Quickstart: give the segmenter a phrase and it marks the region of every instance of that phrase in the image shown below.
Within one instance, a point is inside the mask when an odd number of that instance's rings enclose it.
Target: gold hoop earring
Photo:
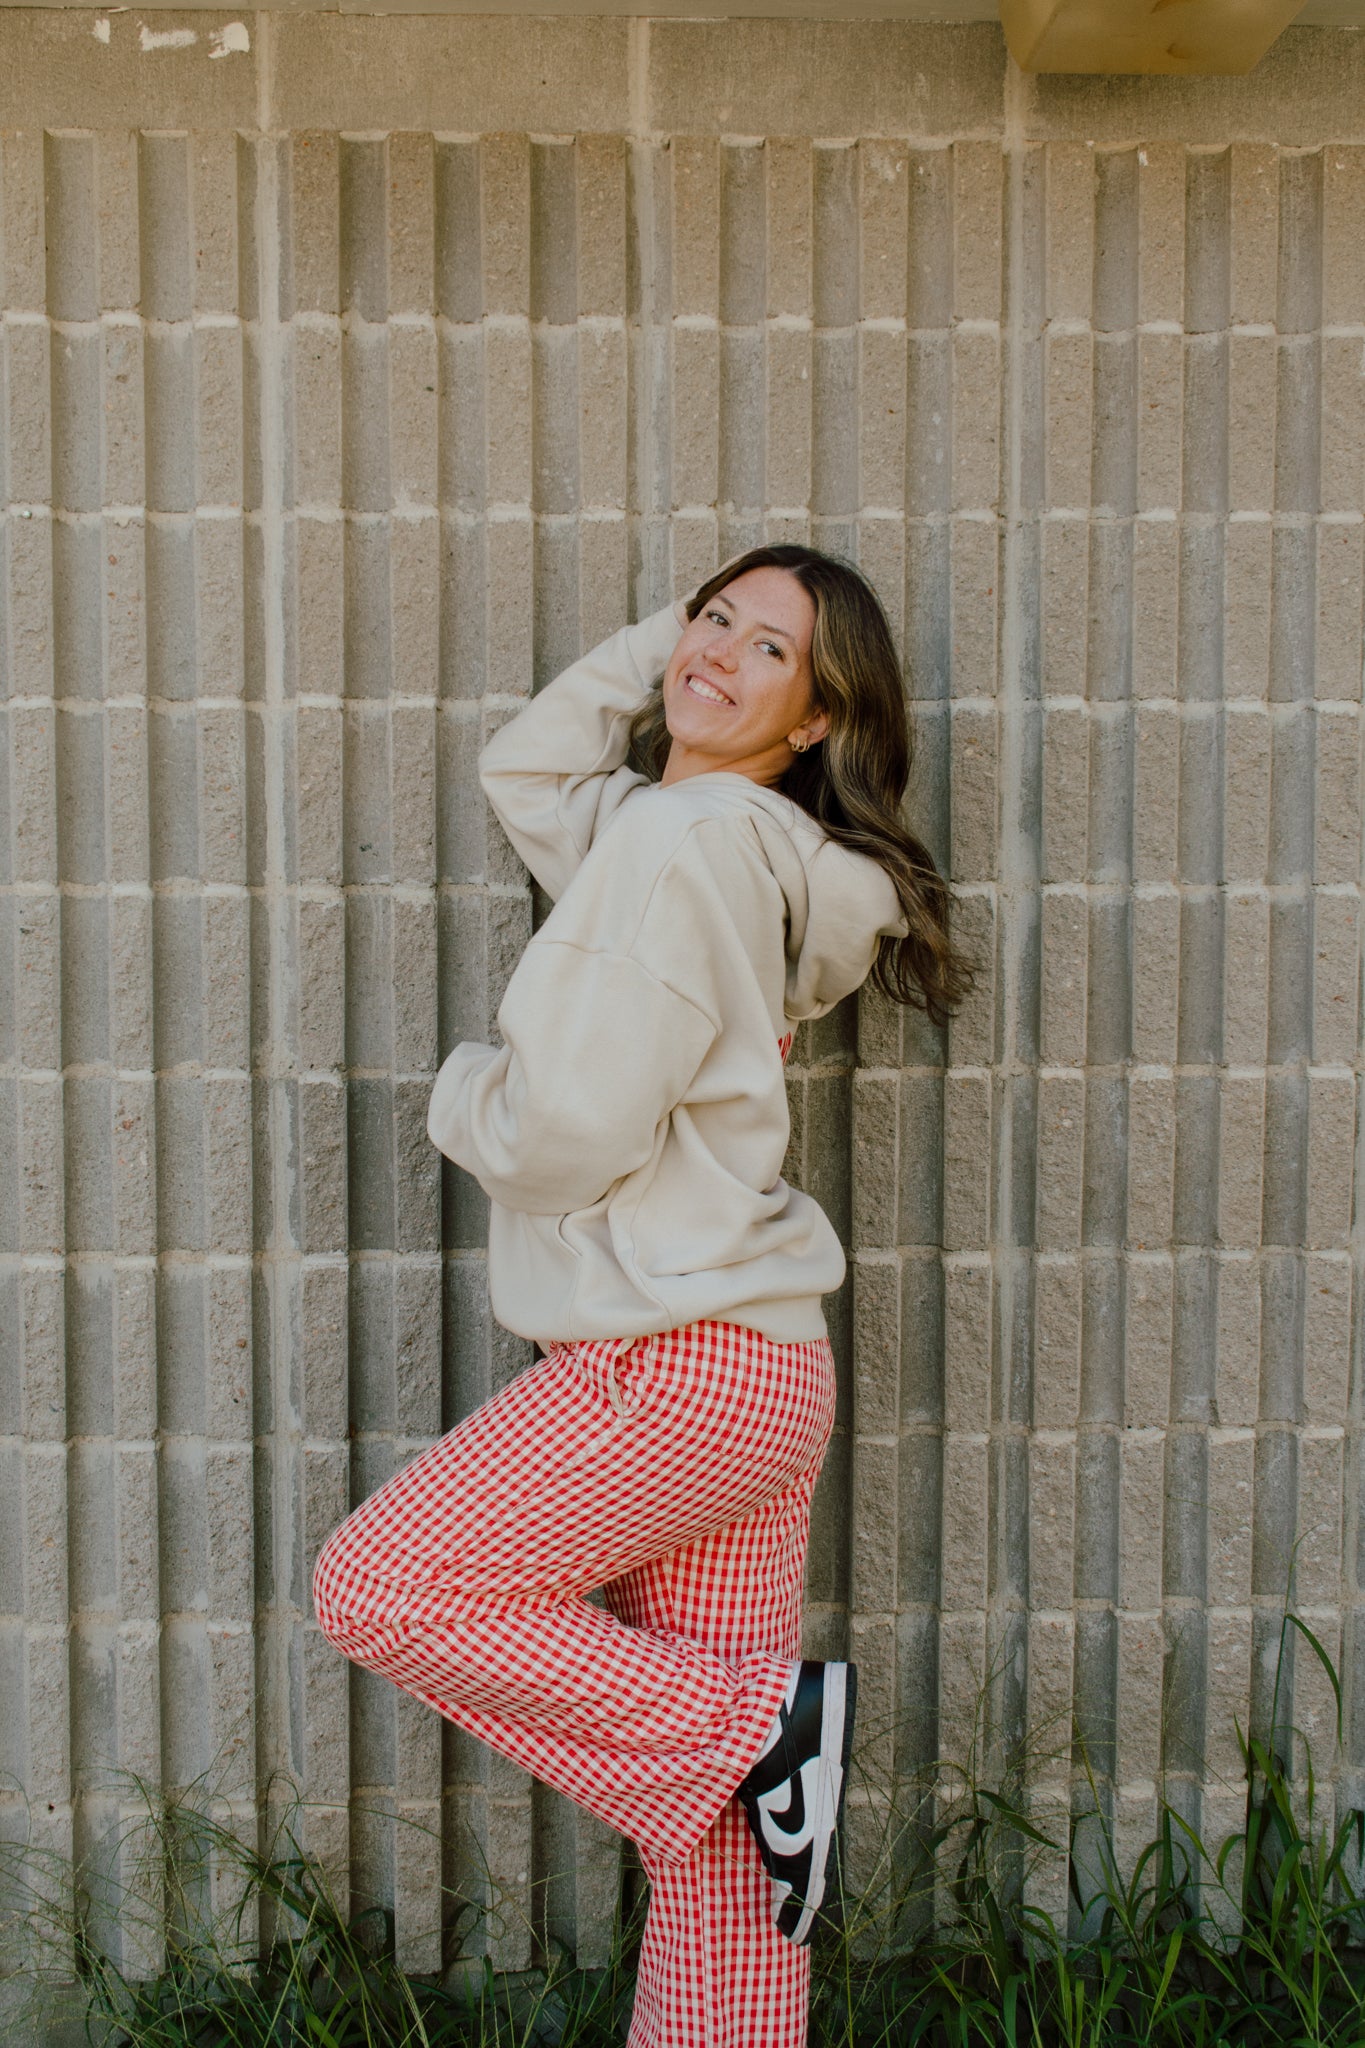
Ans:
[[[809,745],[809,741],[803,738],[798,740],[794,739],[788,742],[791,747],[794,751],[800,753],[806,751]]]

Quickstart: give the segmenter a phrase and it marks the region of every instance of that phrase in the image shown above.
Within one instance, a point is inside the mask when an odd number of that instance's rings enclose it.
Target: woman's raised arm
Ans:
[[[683,628],[680,607],[670,606],[637,624],[626,626],[575,662],[528,703],[484,748],[479,765],[480,781],[490,804],[519,855],[549,896],[559,898],[604,824],[647,778],[625,765],[630,721],[650,688],[659,681]]]

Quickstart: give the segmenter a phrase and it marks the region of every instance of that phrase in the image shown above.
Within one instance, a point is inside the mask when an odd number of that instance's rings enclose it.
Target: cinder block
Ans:
[[[344,1088],[334,1078],[304,1077],[290,1088],[293,1099],[293,1143],[297,1165],[298,1242],[302,1251],[338,1252],[346,1247],[347,1174],[346,1107]]]
[[[1294,1775],[1301,1782],[1306,1779],[1309,1755],[1315,1771],[1321,1771],[1324,1761],[1333,1754],[1337,1736],[1337,1704],[1335,1692],[1321,1661],[1301,1642],[1294,1653],[1292,1719],[1298,1741],[1294,1743]],[[1318,1613],[1313,1616],[1313,1630],[1335,1670],[1341,1669],[1341,1625],[1338,1616]]]
[[[1230,883],[1261,884],[1267,878],[1267,839],[1270,811],[1271,726],[1268,714],[1259,708],[1240,705],[1226,709],[1224,724],[1223,878]]]
[[[1032,1422],[1039,1429],[1066,1430],[1073,1429],[1079,1417],[1082,1310],[1082,1278],[1079,1260],[1073,1255],[1041,1253],[1034,1263],[1034,1376]]]
[[[1173,519],[1158,521],[1137,520],[1133,530],[1133,693],[1136,698],[1168,698],[1176,695],[1180,558],[1179,531]]]
[[[1315,724],[1315,817],[1314,880],[1321,883],[1352,882],[1358,880],[1360,864],[1360,719],[1356,710],[1336,711],[1319,707]]]
[[[1179,334],[1141,333],[1137,338],[1137,460],[1136,501],[1138,511],[1176,511],[1181,503],[1184,361],[1183,343]]]
[[[67,1456],[64,1444],[44,1443],[26,1446],[22,1469],[23,1505],[23,1614],[29,1623],[65,1625],[68,1611],[68,1564],[66,1546],[52,1541],[52,1531],[66,1527],[67,1503]]]
[[[492,520],[486,528],[486,578],[487,688],[498,693],[525,694],[532,675],[532,603],[533,532],[529,516]]]
[[[1271,636],[1271,574],[1273,535],[1268,519],[1251,522],[1232,521],[1226,529],[1224,548],[1224,683],[1229,696],[1263,697],[1267,692]]]
[[[1252,1431],[1220,1429],[1210,1432],[1208,1491],[1208,1598],[1214,1606],[1244,1607],[1250,1604],[1254,1492],[1254,1439]]]
[[[1051,508],[1078,510],[1089,507],[1093,425],[1092,412],[1092,339],[1089,333],[1062,332],[1048,334],[1045,343],[1045,419],[1046,503]]]
[[[1233,334],[1227,342],[1227,485],[1230,510],[1268,512],[1275,506],[1275,431],[1278,371],[1276,337],[1268,334]]]
[[[717,317],[719,311],[720,203],[720,147],[713,138],[673,135],[669,144],[672,212],[671,217],[672,264],[671,299],[672,313]]]
[[[897,1080],[855,1072],[852,1097],[853,1112],[852,1129],[853,1166],[852,1181],[854,1243],[859,1246],[889,1246],[896,1243],[897,1176]]]
[[[306,325],[295,322],[289,346],[293,393],[293,465],[296,499],[301,506],[330,506],[341,502],[341,425],[342,356],[340,331],[334,322],[311,321]]]
[[[1080,1232],[1085,1121],[1085,1081],[1082,1074],[1043,1073],[1038,1080],[1036,1199],[1036,1241],[1041,1249],[1067,1250],[1079,1246]]]
[[[1352,1172],[1356,1110],[1356,1085],[1353,1077],[1314,1072],[1308,1078],[1307,1243],[1314,1248],[1332,1248],[1347,1243],[1350,1228]]]
[[[1175,795],[1179,786],[1180,719],[1175,705],[1146,703],[1136,706],[1133,724],[1133,874],[1139,883],[1171,883],[1177,879],[1178,845],[1178,819]],[[1072,871],[1083,875],[1083,867]]]
[[[1045,704],[1043,728],[1043,853],[1039,871],[1044,882],[1085,881],[1088,852],[1090,725],[1084,707]]]
[[[1035,1435],[1030,1438],[1028,1450],[1029,1470],[1029,1596],[1031,1608],[1064,1610],[1068,1625],[1074,1593],[1075,1489],[1075,1445],[1071,1437],[1061,1440]],[[1030,1713],[1040,1703],[1030,1670]],[[1065,1703],[1069,1705],[1070,1669],[1068,1664]]]
[[[854,1427],[862,1435],[892,1435],[899,1427],[900,1402],[901,1318],[901,1268],[892,1255],[872,1256],[863,1253],[854,1261]]]
[[[485,431],[487,435],[487,493],[493,504],[530,505],[532,452],[530,437],[530,336],[524,327],[490,325],[482,342],[485,349]]]
[[[1045,317],[1050,320],[1090,320],[1094,229],[1094,147],[1080,142],[1058,142],[1047,145],[1045,156],[1046,255]]]
[[[578,423],[578,465],[582,505],[624,511],[627,491],[627,352],[625,332],[615,328],[604,330],[580,328],[577,338]]]
[[[1082,519],[1048,519],[1041,522],[1040,603],[1042,622],[1042,686],[1045,694],[1084,696],[1086,692],[1086,623],[1088,615],[1089,530]]]
[[[808,138],[769,136],[764,149],[766,181],[767,315],[810,315],[812,304],[812,150]]]
[[[1127,1237],[1138,1246],[1155,1248],[1168,1242],[1171,1234],[1175,1145],[1175,1082],[1168,1072],[1136,1071],[1130,1075],[1128,1087]]]
[[[294,689],[299,694],[340,696],[343,686],[345,526],[341,519],[298,514],[292,522],[294,569]]]
[[[801,507],[809,503],[811,486],[811,337],[807,330],[771,325],[766,336],[767,377],[766,496],[770,504]]]
[[[46,306],[46,264],[44,138],[42,127],[8,128],[0,141],[0,204],[3,208],[0,253],[3,258],[3,300],[6,307],[16,310],[44,311]]]
[[[909,181],[907,152],[903,143],[866,139],[857,144],[856,224],[860,244],[858,278],[862,318],[903,320],[906,316],[908,191]]]
[[[995,518],[956,518],[952,524],[952,643],[954,692],[963,696],[996,696],[999,634],[999,591],[1001,587],[1001,537]]]
[[[947,1429],[968,1432],[987,1432],[991,1422],[992,1270],[988,1256],[947,1259],[944,1266],[944,1419]]]
[[[485,135],[480,152],[483,293],[485,314],[528,314],[530,282],[530,155],[526,136],[508,133]]]
[[[994,335],[967,331],[954,334],[952,342],[953,413],[953,504],[955,509],[996,511],[1000,493],[1000,347]]]
[[[193,249],[192,303],[196,311],[234,313],[238,310],[237,181],[237,138],[230,130],[198,133],[189,140],[189,175]]]
[[[1229,319],[1233,325],[1274,323],[1277,317],[1279,269],[1279,154],[1272,144],[1237,143],[1230,150],[1229,196],[1230,272]]]
[[[1344,1436],[1335,1430],[1328,1438],[1307,1434],[1300,1439],[1298,1473],[1298,1540],[1295,1555],[1295,1598],[1309,1608],[1333,1607],[1340,1601],[1342,1584],[1342,1540],[1345,1506],[1342,1489]]]
[[[305,130],[294,135],[288,170],[291,220],[292,300],[289,310],[336,314],[340,309],[339,258],[339,136],[324,130]]]
[[[997,719],[993,709],[983,711],[974,706],[956,705],[952,711],[951,730],[952,876],[957,882],[992,879],[996,870],[998,739]]]
[[[1000,319],[1002,282],[1003,161],[999,145],[992,141],[958,140],[952,146],[953,285],[952,310],[956,319],[994,321]]]
[[[1314,946],[1314,1010],[1312,1057],[1318,1063],[1350,1064],[1356,1042],[1359,959],[1359,899],[1355,893],[1341,894],[1316,891],[1313,906]]]
[[[1080,1066],[1085,1061],[1088,933],[1088,908],[1085,895],[1078,890],[1049,887],[1043,891],[1042,918],[1041,1050],[1046,1064]]]
[[[1127,1429],[1162,1429],[1169,1419],[1172,1356],[1173,1263],[1169,1251],[1129,1253],[1125,1261],[1125,1333],[1123,1371],[1124,1423]]]
[[[994,892],[958,889],[953,891],[952,924],[955,939],[973,963],[975,978],[971,995],[949,1026],[949,1064],[953,1066],[990,1065],[996,1056],[996,1009],[995,970],[998,939]]]
[[[898,1551],[898,1521],[897,1456],[894,1444],[859,1438],[853,1447],[852,1538],[850,1603],[858,1614],[891,1613],[896,1607],[896,1562]]]
[[[991,1175],[982,1172],[982,1161],[991,1158],[992,1128],[991,1083],[989,1077],[970,1073],[950,1073],[944,1080],[944,1204],[943,1242],[946,1249],[971,1249],[990,1245]]]
[[[884,510],[895,510],[903,504],[905,490],[907,407],[907,360],[905,339],[899,332],[862,328],[858,335],[858,488],[860,504]]]
[[[1162,1681],[1165,1647],[1160,1616],[1134,1612],[1117,1615],[1117,1678],[1115,1772],[1121,1783],[1155,1782],[1161,1766],[1163,1727],[1163,1692]]]
[[[39,506],[49,501],[52,489],[51,441],[52,429],[52,396],[48,330],[38,323],[8,324],[5,330],[8,358],[8,437],[7,460],[8,490],[13,503]]]
[[[434,310],[434,161],[431,135],[411,132],[390,135],[387,147],[388,310],[397,314],[428,314]]]
[[[1249,1613],[1213,1612],[1207,1623],[1206,1691],[1207,1773],[1235,1786],[1245,1770],[1237,1740],[1237,1730],[1247,1731],[1252,1693],[1252,1622]],[[1206,1795],[1203,1816],[1203,1833],[1206,1845],[1217,1851],[1228,1833],[1245,1825],[1244,1802],[1233,1819],[1229,1813],[1226,1824],[1211,1809]]]
[[[1127,1430],[1120,1441],[1119,1457],[1120,1604],[1129,1612],[1159,1610],[1162,1603],[1162,1551],[1166,1442],[1163,1430]]]
[[[1303,1412],[1305,1421],[1314,1428],[1335,1428],[1345,1425],[1348,1409],[1352,1279],[1349,1258],[1345,1253],[1309,1253],[1304,1260]]]
[[[1225,1427],[1249,1426],[1257,1420],[1259,1407],[1260,1349],[1262,1303],[1260,1264],[1253,1255],[1235,1254],[1217,1261],[1217,1361],[1216,1404],[1220,1424]]]
[[[626,312],[627,145],[624,136],[611,134],[579,134],[575,143],[578,309],[580,316],[623,316]]]
[[[1147,142],[1138,151],[1138,320],[1180,322],[1184,321],[1186,174],[1185,150],[1181,142]]]
[[[950,1618],[959,1618],[972,1635],[971,1616],[961,1611],[981,1608],[985,1602],[988,1516],[988,1467],[986,1443],[949,1435],[944,1439],[942,1596],[943,1630],[947,1633]],[[941,1638],[941,1683],[948,1678],[946,1648]],[[948,1755],[949,1728],[942,1723],[945,1751]],[[969,1682],[965,1668],[958,1679],[963,1688]]]
[[[1219,1086],[1219,1142],[1218,1165],[1220,1243],[1227,1247],[1254,1247],[1260,1242],[1262,1203],[1262,1164],[1265,1146],[1265,1103],[1264,1080],[1258,1076],[1224,1074]]]
[[[1316,578],[1317,611],[1314,638],[1315,690],[1319,697],[1359,700],[1361,688],[1362,648],[1362,606],[1365,577],[1362,542],[1365,536],[1359,523],[1343,524],[1322,522],[1317,527]]]
[[[392,325],[389,335],[389,471],[392,502],[405,512],[413,505],[434,507],[437,500],[437,347],[434,331],[426,326]]]
[[[1245,895],[1229,893],[1224,904],[1223,1054],[1230,1063],[1242,1065],[1259,1065],[1266,1059],[1270,960],[1270,907],[1267,898],[1259,892]]]
[[[1322,315],[1324,324],[1365,324],[1365,256],[1357,229],[1365,199],[1365,149],[1358,145],[1331,144],[1322,151]]]
[[[717,496],[718,356],[717,334],[709,328],[673,327],[671,339],[672,403],[672,498],[675,506],[710,505]]]

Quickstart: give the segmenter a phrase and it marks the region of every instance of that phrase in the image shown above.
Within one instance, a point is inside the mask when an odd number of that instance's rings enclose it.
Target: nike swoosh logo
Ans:
[[[763,1814],[765,1836],[775,1853],[794,1856],[813,1842],[814,1828],[808,1817],[808,1800],[813,1805],[820,1760],[813,1758],[803,1763],[798,1774],[787,1780],[784,1786],[769,1794],[760,1795],[757,1803]],[[780,1813],[774,1810],[784,1790],[789,1793],[785,1810]],[[812,1774],[809,1787],[806,1782],[808,1772]]]

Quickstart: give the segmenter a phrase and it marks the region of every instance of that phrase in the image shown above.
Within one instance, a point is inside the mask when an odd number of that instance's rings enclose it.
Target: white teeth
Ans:
[[[689,675],[687,679],[692,690],[707,700],[719,703],[728,703],[732,701],[721,692],[693,675]]]

